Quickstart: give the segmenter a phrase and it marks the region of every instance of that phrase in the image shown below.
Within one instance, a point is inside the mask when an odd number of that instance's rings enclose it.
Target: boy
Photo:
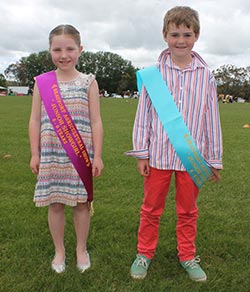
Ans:
[[[178,257],[181,265],[186,271],[191,279],[195,281],[206,281],[207,277],[199,264],[199,258],[195,256],[196,250],[195,244],[196,232],[196,223],[198,215],[198,209],[196,203],[199,189],[193,178],[184,166],[184,159],[181,160],[174,145],[175,139],[170,139],[170,133],[167,133],[144,83],[141,91],[133,131],[133,150],[125,154],[138,158],[138,171],[144,178],[144,198],[140,215],[140,224],[138,234],[137,256],[131,267],[131,276],[135,279],[142,279],[146,277],[149,266],[154,256],[158,240],[158,233],[160,218],[163,212],[172,174],[175,173],[177,223],[176,228]],[[171,94],[175,104],[201,155],[210,169],[209,179],[218,182],[220,178],[219,170],[222,169],[222,142],[221,131],[217,100],[216,82],[207,65],[199,55],[191,50],[199,37],[200,28],[198,13],[189,7],[176,6],[167,12],[164,19],[163,32],[164,39],[168,45],[168,49],[164,50],[160,55],[156,66],[161,74]],[[169,111],[166,115],[172,115]],[[178,136],[178,132],[173,134]]]

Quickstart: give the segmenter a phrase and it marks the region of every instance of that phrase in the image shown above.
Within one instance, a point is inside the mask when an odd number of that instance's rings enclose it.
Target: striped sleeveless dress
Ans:
[[[42,103],[41,110],[40,165],[35,189],[34,200],[36,206],[47,206],[54,203],[60,203],[71,206],[75,206],[79,203],[87,202],[87,192],[78,174],[62,146],[60,141],[57,136],[49,119],[43,104]],[[88,89],[90,85],[95,78],[92,74],[88,74],[79,73],[78,77],[74,80],[67,82],[59,82],[60,91],[65,104],[84,142],[92,162],[93,157],[93,153],[92,134],[91,130],[89,112]]]

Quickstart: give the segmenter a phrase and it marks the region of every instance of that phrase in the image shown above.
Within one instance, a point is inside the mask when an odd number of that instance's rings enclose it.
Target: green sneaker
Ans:
[[[152,261],[143,255],[137,254],[136,258],[133,263],[131,267],[130,273],[132,278],[135,279],[143,279],[146,277],[147,273],[147,271],[151,262]]]
[[[207,279],[207,277],[205,273],[202,268],[201,268],[199,264],[200,260],[200,258],[199,257],[195,257],[194,259],[182,262],[180,262],[181,266],[185,269],[191,279],[192,280],[198,282],[206,281]]]

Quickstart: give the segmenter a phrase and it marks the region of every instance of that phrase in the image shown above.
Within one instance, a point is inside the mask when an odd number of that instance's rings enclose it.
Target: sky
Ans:
[[[80,32],[84,49],[91,52],[106,51],[118,54],[125,59],[131,61],[134,66],[141,68],[154,64],[162,50],[167,46],[162,37],[162,31],[163,19],[166,11],[175,6],[189,6],[198,11],[200,17],[201,31],[200,37],[194,48],[206,61],[211,69],[216,69],[223,65],[231,64],[237,67],[246,67],[250,65],[250,0],[193,0],[189,1],[177,0],[173,1],[163,0],[60,0],[0,0],[0,25],[2,32],[0,42],[0,73],[4,73],[5,69],[11,64],[16,62],[32,53],[36,53],[48,49],[48,36],[50,31],[59,24],[70,24],[76,27]]]

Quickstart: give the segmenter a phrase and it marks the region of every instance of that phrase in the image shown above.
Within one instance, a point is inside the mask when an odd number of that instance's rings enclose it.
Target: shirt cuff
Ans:
[[[214,160],[209,160],[208,162],[208,166],[212,167],[216,169],[221,170],[223,169],[222,161]]]
[[[129,151],[128,151],[124,153],[125,155],[134,157],[140,159],[149,159],[149,151],[147,150],[131,150]]]

